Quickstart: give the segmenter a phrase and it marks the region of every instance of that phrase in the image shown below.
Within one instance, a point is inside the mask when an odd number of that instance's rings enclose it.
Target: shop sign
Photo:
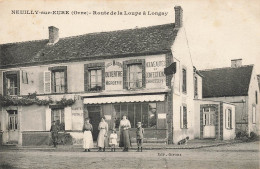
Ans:
[[[122,90],[123,86],[123,69],[122,62],[121,62],[114,60],[113,61],[107,62],[105,66],[105,80],[106,90]]]
[[[149,88],[161,88],[166,86],[166,78],[164,72],[164,68],[166,67],[165,58],[163,55],[161,56],[151,57],[147,57],[146,62],[146,87]]]

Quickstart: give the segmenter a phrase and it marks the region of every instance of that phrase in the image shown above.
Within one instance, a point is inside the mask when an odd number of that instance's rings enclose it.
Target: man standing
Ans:
[[[52,124],[50,131],[51,131],[52,139],[54,147],[56,148],[57,143],[58,139],[59,125],[57,124],[58,122],[55,123],[55,121],[53,121]]]

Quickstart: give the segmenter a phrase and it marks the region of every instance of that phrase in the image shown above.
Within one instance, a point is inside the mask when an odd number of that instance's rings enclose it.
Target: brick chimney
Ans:
[[[232,60],[231,61],[231,66],[232,68],[241,67],[242,65],[242,59],[234,59]]]
[[[175,28],[181,28],[183,24],[183,10],[181,6],[176,6],[174,7],[175,11]]]
[[[53,26],[49,26],[49,43],[52,44],[53,44],[59,41],[59,29]]]

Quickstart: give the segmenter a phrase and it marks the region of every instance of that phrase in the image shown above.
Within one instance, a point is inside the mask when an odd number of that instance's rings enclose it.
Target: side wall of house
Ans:
[[[228,103],[223,103],[223,140],[227,140],[234,139],[236,135],[235,132],[235,118],[236,110],[235,105],[227,104]],[[231,122],[232,120],[231,128],[227,128],[226,123],[227,125],[226,121],[228,120],[226,114],[225,114],[227,109],[230,109],[232,113]]]
[[[194,105],[193,101],[194,97],[194,80],[193,67],[190,55],[185,33],[183,28],[181,28],[178,33],[178,36],[176,37],[174,45],[172,47],[172,53],[174,58],[174,62],[178,63],[177,64],[177,71],[173,78],[172,83],[174,87],[173,98],[173,141],[175,144],[182,139],[183,139],[188,136],[189,136],[190,140],[194,138]],[[180,112],[183,106],[187,106],[187,128],[181,128],[181,112]],[[182,76],[182,70],[185,69],[187,74],[186,79],[187,89],[186,93],[182,91],[182,83],[183,79]]]
[[[248,98],[248,133],[253,132],[258,134],[258,135],[260,134],[259,127],[260,107],[259,98],[260,100],[259,93],[259,89],[258,85],[257,76],[255,72],[255,68],[254,66],[252,73],[251,79],[249,87]],[[255,121],[254,123],[253,120],[253,107],[255,107],[256,114]],[[256,96],[256,91],[257,93],[257,99]]]

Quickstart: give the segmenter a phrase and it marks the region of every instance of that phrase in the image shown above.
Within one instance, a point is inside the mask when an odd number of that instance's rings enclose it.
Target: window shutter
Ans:
[[[123,63],[123,89],[127,89],[128,85],[127,84],[127,65],[125,60]]]
[[[45,71],[44,74],[44,93],[51,93],[51,71]]]
[[[225,114],[225,128],[228,128],[228,109],[226,109]]]
[[[183,115],[182,106],[180,106],[180,128],[183,128]]]
[[[52,114],[51,109],[47,108],[45,113],[46,115],[46,131],[49,131],[51,127]]]
[[[203,124],[205,127],[206,124],[206,120],[205,122],[206,118],[206,114],[203,114]]]
[[[7,95],[7,85],[6,72],[3,72],[3,91],[4,95]]]
[[[232,129],[232,111],[230,109],[230,129]]]

